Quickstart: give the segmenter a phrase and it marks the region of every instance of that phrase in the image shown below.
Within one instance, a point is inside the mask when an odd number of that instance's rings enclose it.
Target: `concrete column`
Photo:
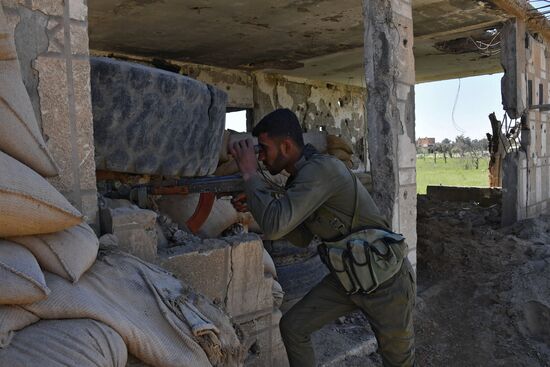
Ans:
[[[414,123],[414,93],[415,73],[414,68],[412,14],[411,2],[404,0],[363,0],[365,35],[365,64],[367,95],[367,137],[373,184],[373,196],[383,213],[391,220],[394,230],[402,233],[406,236],[411,251],[409,257],[412,263],[416,265],[416,157]]]
[[[47,145],[60,168],[59,176],[51,178],[50,182],[76,207],[85,215],[88,222],[96,222],[97,206],[92,119],[89,74],[89,56],[87,10],[85,0],[64,1],[60,0],[1,0],[9,23],[14,28],[15,42],[25,85],[30,97]]]

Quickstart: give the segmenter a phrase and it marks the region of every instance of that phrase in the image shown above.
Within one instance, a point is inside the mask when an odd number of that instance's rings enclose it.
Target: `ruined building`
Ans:
[[[118,207],[97,198],[113,185],[149,182],[157,175],[191,177],[212,175],[217,167],[223,136],[225,112],[246,110],[248,130],[267,113],[280,106],[296,112],[306,133],[341,136],[353,149],[352,168],[370,190],[374,199],[397,231],[408,239],[410,261],[416,265],[416,149],[414,103],[414,83],[503,72],[502,99],[507,116],[501,130],[509,141],[499,172],[503,195],[503,221],[507,223],[548,212],[550,196],[549,145],[547,122],[549,80],[547,75],[550,35],[547,20],[523,0],[449,1],[410,0],[276,1],[202,1],[0,0],[14,38],[23,80],[48,149],[59,166],[59,175],[48,180],[79,210],[96,232],[114,233],[124,250],[169,269],[215,303],[222,306],[246,335],[247,365],[277,366],[286,364],[277,326],[282,311],[272,302],[274,274],[266,270],[263,249],[286,252],[285,243],[265,244],[255,235],[245,235],[240,240],[208,239],[191,246],[167,246],[155,210]],[[170,121],[185,115],[190,124],[177,135],[170,135]],[[286,289],[284,268],[278,276],[289,299],[299,297],[303,289]],[[301,253],[302,259],[313,269],[312,253]],[[174,155],[158,154],[161,146]],[[166,209],[176,204],[160,203]],[[192,101],[182,107],[178,101]]]

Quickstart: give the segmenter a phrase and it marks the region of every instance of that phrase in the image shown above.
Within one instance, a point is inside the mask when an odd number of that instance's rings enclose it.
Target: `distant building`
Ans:
[[[435,138],[431,138],[428,137],[424,138],[418,138],[416,146],[419,148],[433,148],[435,145]]]

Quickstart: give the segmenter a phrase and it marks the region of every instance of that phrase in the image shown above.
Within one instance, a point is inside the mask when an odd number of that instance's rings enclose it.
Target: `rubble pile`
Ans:
[[[415,320],[418,362],[421,366],[550,366],[550,216],[525,220],[504,228],[500,228],[500,205],[485,208],[473,202],[455,203],[431,200],[423,196],[418,196],[418,293]]]

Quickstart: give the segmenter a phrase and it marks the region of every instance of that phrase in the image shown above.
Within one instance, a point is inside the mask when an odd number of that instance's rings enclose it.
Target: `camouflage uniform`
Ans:
[[[412,366],[414,362],[414,334],[412,322],[412,311],[416,294],[414,273],[407,259],[398,274],[384,283],[374,292],[368,295],[364,294],[347,295],[340,283],[332,274],[328,275],[283,316],[280,326],[291,367],[306,367],[316,365],[310,337],[311,333],[339,317],[359,309],[366,315],[375,334],[385,366]],[[255,175],[244,184],[250,211],[264,232],[266,239],[286,239],[298,246],[307,246],[315,235],[326,242],[342,235],[342,224],[349,234],[355,203],[355,184],[347,168],[337,158],[327,155],[308,152],[295,165],[297,172],[288,179],[284,194],[274,197],[273,192],[259,175]],[[381,215],[367,190],[361,185],[357,185],[359,226],[373,226],[389,229],[388,223]],[[341,227],[336,230],[335,223]]]

